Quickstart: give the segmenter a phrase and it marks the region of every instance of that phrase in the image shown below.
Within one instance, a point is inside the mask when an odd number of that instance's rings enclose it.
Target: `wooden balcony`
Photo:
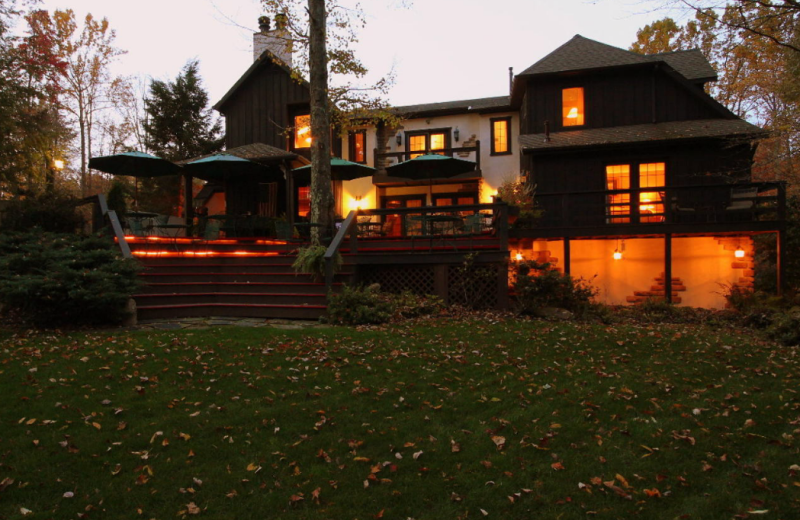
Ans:
[[[536,194],[535,199],[536,208],[540,214],[532,221],[522,222],[509,231],[512,237],[529,238],[608,236],[643,236],[669,233],[678,234],[780,231],[784,227],[786,207],[786,188],[784,182],[655,187],[639,189]]]

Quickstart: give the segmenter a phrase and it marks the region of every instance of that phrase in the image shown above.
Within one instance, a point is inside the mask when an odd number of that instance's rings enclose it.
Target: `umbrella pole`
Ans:
[[[134,199],[135,205],[135,211],[137,211],[138,213],[139,208],[138,201],[139,203],[138,190],[138,177],[135,177],[135,201]]]

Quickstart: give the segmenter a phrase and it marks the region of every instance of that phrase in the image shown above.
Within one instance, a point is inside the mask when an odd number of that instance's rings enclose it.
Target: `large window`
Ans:
[[[406,132],[406,147],[408,152],[419,152],[417,153],[411,153],[409,158],[412,159],[421,155],[430,153],[444,155],[444,150],[449,148],[449,140],[450,132],[448,128],[447,130],[435,130],[420,132]]]
[[[504,155],[511,154],[511,117],[505,117],[501,118],[494,118],[490,119],[491,127],[491,155]]]
[[[312,140],[311,135],[311,120],[310,115],[299,115],[294,117],[294,149],[310,148]]]
[[[364,164],[367,162],[366,147],[366,130],[359,130],[350,133],[348,141],[349,143],[349,160],[353,162]]]
[[[299,217],[307,217],[310,213],[310,187],[297,187],[297,213]]]
[[[564,127],[579,126],[585,125],[584,90],[581,86],[576,88],[568,88],[562,90],[562,124]]]
[[[632,207],[630,189],[661,188],[665,187],[665,163],[661,162],[656,163],[620,164],[606,166],[606,185],[608,190],[615,192],[608,195],[607,200],[608,223],[628,223],[636,220],[634,213],[638,213],[638,223],[664,222],[664,200],[665,194],[664,190],[640,191],[633,199],[638,199],[638,207]]]

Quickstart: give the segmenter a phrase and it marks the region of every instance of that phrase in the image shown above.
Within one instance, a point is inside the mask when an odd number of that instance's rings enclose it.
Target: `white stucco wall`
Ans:
[[[466,146],[468,142],[474,138],[480,141],[481,168],[483,176],[481,191],[481,202],[490,202],[492,196],[505,178],[518,176],[520,163],[518,142],[519,132],[519,114],[514,112],[487,114],[468,114],[404,120],[396,133],[402,134],[402,143],[398,146],[394,137],[389,139],[389,152],[405,151],[406,141],[406,132],[447,128],[451,128],[451,147]],[[355,198],[362,197],[362,208],[376,208],[375,189],[369,178],[354,180],[343,182],[342,210],[344,214],[351,209]],[[490,119],[511,116],[511,154],[491,156],[491,134]],[[367,155],[367,164],[374,167],[374,150],[377,145],[375,128],[368,127],[366,145]],[[343,137],[343,154],[345,159],[350,159],[348,136]],[[410,193],[427,193],[428,186],[421,186],[402,191]],[[452,131],[459,128],[459,141],[455,142]],[[434,191],[445,192],[452,191],[446,187],[434,187]],[[468,157],[457,157],[475,161],[475,154],[471,153]]]

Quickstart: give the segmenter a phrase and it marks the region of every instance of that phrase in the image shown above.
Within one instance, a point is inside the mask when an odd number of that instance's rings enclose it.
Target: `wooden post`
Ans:
[[[668,303],[672,303],[672,233],[665,233],[665,260],[664,279],[665,301]]]
[[[508,219],[508,204],[500,202],[502,203],[494,205],[494,210],[496,213],[495,221],[497,226],[496,232],[500,242],[500,251],[508,251],[509,226]]]
[[[185,226],[193,226],[194,211],[193,206],[193,177],[185,173],[184,178],[184,210]],[[186,232],[187,236],[192,232],[190,227]]]
[[[284,165],[283,167],[286,180],[287,211],[287,220],[292,228],[294,225],[296,211],[294,201],[295,201],[294,194],[295,190],[294,185],[294,179],[292,171],[288,165]]]
[[[497,266],[498,271],[497,290],[497,308],[503,310],[507,309],[509,305],[508,295],[509,291],[509,284],[508,275],[509,267],[507,263],[502,263]]]
[[[786,288],[786,251],[785,242],[786,234],[785,229],[779,229],[776,238],[777,243],[776,247],[777,249],[776,253],[777,287],[777,292],[778,296],[782,296],[785,292]]]
[[[565,275],[571,275],[571,246],[570,239],[567,235],[563,239],[563,250],[564,254],[563,265]]]

